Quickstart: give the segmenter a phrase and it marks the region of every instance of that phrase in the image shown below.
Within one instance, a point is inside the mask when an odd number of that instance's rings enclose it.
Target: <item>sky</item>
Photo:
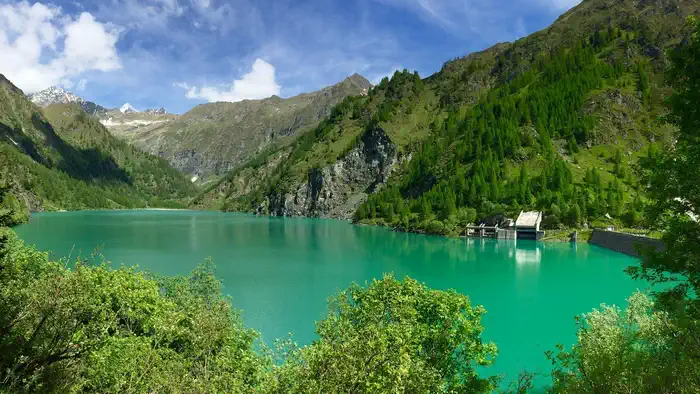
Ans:
[[[0,0],[0,72],[28,94],[54,85],[61,86],[88,100],[109,108],[116,108],[127,102],[140,110],[164,106],[169,112],[183,113],[200,103],[264,98],[274,95],[288,97],[332,85],[357,72],[375,83],[399,69],[417,70],[424,78],[438,71],[444,62],[504,41],[512,41],[548,26],[560,15],[580,0],[88,0],[61,0],[36,2]]]

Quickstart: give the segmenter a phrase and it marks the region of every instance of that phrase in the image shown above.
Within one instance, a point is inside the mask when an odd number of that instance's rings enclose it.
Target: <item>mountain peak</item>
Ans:
[[[124,114],[129,113],[134,113],[138,112],[135,108],[128,103],[125,103],[119,110],[120,112]]]
[[[0,85],[2,85],[6,86],[9,90],[14,92],[17,93],[23,94],[22,90],[18,88],[2,74],[0,74]]]
[[[363,76],[357,73],[355,73],[350,76],[346,78],[343,82],[348,82],[362,88],[370,88],[371,84],[369,80],[368,80]]]
[[[347,87],[360,89],[360,95],[367,95],[368,91],[372,88],[371,82],[361,75],[357,73],[353,74],[334,86],[335,87]]]
[[[166,108],[162,107],[162,106],[156,109],[150,109],[150,108],[144,111],[146,113],[153,115],[164,115],[168,113],[165,109]]]
[[[82,106],[85,100],[78,96],[57,86],[53,86],[36,93],[29,95],[29,99],[34,103],[41,107],[46,107],[53,104],[70,104],[75,103]]]

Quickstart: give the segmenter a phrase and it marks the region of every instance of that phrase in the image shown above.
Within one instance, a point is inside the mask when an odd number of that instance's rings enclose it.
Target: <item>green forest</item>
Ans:
[[[579,161],[580,146],[590,140],[590,131],[597,120],[590,116],[580,118],[579,111],[588,95],[597,90],[637,88],[627,82],[638,79],[639,89],[644,89],[641,82],[648,78],[642,62],[631,66],[615,61],[611,64],[601,60],[597,54],[618,41],[634,40],[634,35],[613,30],[608,34],[598,34],[577,43],[571,49],[555,52],[549,58],[539,58],[531,69],[480,100],[474,107],[451,112],[443,122],[434,124],[431,138],[422,144],[400,178],[400,183],[371,196],[357,211],[355,220],[383,223],[408,229],[426,229],[431,232],[448,233],[460,221],[472,222],[476,219],[506,213],[512,216],[521,210],[535,209],[547,212],[546,225],[552,227],[563,223],[573,228],[609,214],[631,227],[640,225],[641,193],[636,177],[623,158],[619,147],[609,159],[614,167],[611,178],[604,181],[596,167],[589,167],[582,178],[575,179],[572,169]],[[651,144],[647,154],[654,155]],[[561,142],[556,149],[553,141]],[[521,157],[531,158],[522,162]]]
[[[286,145],[265,150],[254,159],[201,191],[190,206],[286,216],[286,201],[298,199],[305,183],[312,190],[319,174],[327,174],[358,146],[366,133],[381,129],[397,152],[389,179],[372,183],[366,190],[339,190],[363,201],[349,217],[356,223],[389,226],[396,230],[447,235],[461,234],[467,225],[506,217],[515,218],[521,210],[544,211],[543,227],[552,230],[615,227],[644,232],[654,229],[653,223],[644,220],[643,210],[648,198],[641,178],[644,164],[656,162],[659,154],[672,146],[677,127],[669,118],[666,100],[671,91],[665,76],[669,53],[691,34],[679,15],[696,12],[692,4],[668,6],[676,11],[655,12],[654,4],[634,9],[626,2],[613,3],[601,12],[592,1],[576,7],[582,10],[531,36],[446,63],[440,72],[423,80],[416,72],[399,71],[372,88],[366,96],[348,97],[319,126]],[[303,216],[325,216],[312,201]],[[642,19],[637,12],[642,8],[646,16]]]
[[[596,120],[591,117],[579,117],[578,110],[583,106],[585,97],[595,90],[624,87],[623,78],[645,80],[646,72],[643,64],[637,64],[628,68],[618,61],[613,64],[601,61],[596,54],[613,41],[634,39],[632,35],[623,37],[618,29],[608,34],[596,35],[587,40],[577,42],[573,48],[554,53],[548,58],[540,58],[530,70],[490,93],[472,108],[450,113],[442,123],[435,124],[431,138],[421,145],[403,173],[400,182],[372,195],[357,211],[356,220],[387,224],[408,229],[419,228],[438,233],[448,233],[460,221],[472,222],[476,219],[508,212],[512,216],[521,210],[537,209],[548,213],[546,225],[552,227],[561,223],[575,227],[608,214],[623,221],[629,227],[640,225],[641,192],[636,178],[627,166],[618,147],[611,159],[615,177],[604,182],[598,169],[589,167],[582,179],[575,179],[571,167],[576,164],[579,147],[590,139],[589,131]],[[567,141],[563,148],[566,159],[555,151],[554,140]],[[535,158],[516,165],[518,156]],[[529,128],[533,133],[522,133],[522,128]],[[648,155],[654,155],[650,144]]]
[[[482,340],[484,308],[453,291],[434,291],[409,278],[398,280],[390,275],[363,285],[354,284],[329,299],[327,316],[317,324],[318,339],[303,348],[285,339],[270,347],[261,344],[224,297],[212,263],[207,261],[186,277],[168,278],[128,269],[79,261],[69,270],[67,261],[49,261],[48,255],[23,244],[10,229],[2,229],[0,245],[0,392],[194,392],[281,393],[337,392],[358,393],[421,392],[439,393],[530,392],[533,377],[524,372],[517,381],[503,382],[488,373],[488,367],[497,357],[497,345]],[[628,268],[630,276],[658,285],[656,292],[631,294],[625,309],[605,305],[578,318],[577,344],[570,348],[561,347],[546,351],[552,363],[550,393],[695,393],[700,391],[700,311],[697,295],[700,290],[700,223],[696,220],[700,202],[694,168],[700,168],[700,62],[700,22],[691,17],[689,23],[695,30],[686,44],[670,54],[671,65],[666,75],[674,93],[669,96],[669,121],[677,126],[675,149],[652,152],[641,162],[636,183],[647,185],[640,207],[627,195],[611,197],[594,172],[586,175],[585,187],[566,187],[573,175],[561,161],[552,161],[544,176],[532,177],[520,167],[509,189],[487,188],[489,199],[524,202],[545,189],[549,198],[537,197],[529,203],[579,206],[581,217],[622,200],[620,214],[639,209],[647,221],[663,229],[664,251],[646,250],[640,265]],[[511,108],[496,111],[504,117],[447,118],[440,140],[448,138],[451,125],[473,135],[484,153],[455,138],[456,167],[466,166],[477,186],[501,175],[491,163],[512,153],[519,143],[500,136],[476,138],[479,121],[503,123],[506,136],[510,119],[517,123],[517,100]],[[591,47],[583,43],[571,49],[578,57],[563,56],[557,72],[566,73],[569,64],[591,69],[589,77],[580,79],[582,86],[599,86],[604,75],[615,75],[615,69],[590,63]],[[0,218],[6,226],[22,219],[10,185],[4,184],[0,191],[4,207]],[[438,182],[418,198],[423,206],[439,215],[452,214],[451,203],[439,205],[428,197],[443,190]],[[544,103],[529,110],[531,118],[541,119],[543,130],[557,118]],[[466,183],[453,198],[458,211],[469,200],[472,184]],[[551,149],[551,132],[532,144],[544,154]],[[573,151],[581,136],[574,127],[565,132]],[[407,189],[420,183],[421,165],[410,165],[416,184],[406,183]],[[400,194],[401,188],[379,194],[387,199]],[[430,164],[430,149],[424,149],[425,159]],[[489,106],[487,97],[476,108]]]

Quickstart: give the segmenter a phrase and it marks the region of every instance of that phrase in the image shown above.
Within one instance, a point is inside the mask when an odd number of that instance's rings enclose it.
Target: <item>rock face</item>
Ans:
[[[233,164],[230,160],[218,160],[204,156],[193,149],[187,149],[173,153],[169,161],[173,167],[186,174],[192,174],[193,177],[198,177],[201,172],[201,169],[206,168],[217,174],[222,174],[234,167]],[[168,156],[166,152],[162,151],[152,151],[152,153],[158,156],[164,157]]]
[[[380,189],[387,181],[397,161],[397,149],[382,128],[374,128],[364,133],[359,143],[343,157],[334,164],[321,169],[316,168],[309,171],[307,181],[291,192],[268,195],[265,202],[258,208],[258,213],[268,213],[275,216],[300,216],[345,219],[351,219],[358,207],[366,200],[368,195]]]

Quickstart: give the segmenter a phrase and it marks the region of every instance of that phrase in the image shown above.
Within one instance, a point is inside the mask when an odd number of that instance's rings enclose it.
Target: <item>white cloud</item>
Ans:
[[[83,91],[86,89],[87,83],[88,81],[85,79],[80,79],[80,80],[77,85],[77,91]]]
[[[111,31],[106,30],[105,26],[96,21],[92,15],[88,13],[82,13],[79,19],[65,26],[65,39],[64,44],[63,63],[68,62],[70,67],[74,67],[80,72],[88,70],[110,71],[121,67],[115,46],[118,38],[118,32],[113,30]]]
[[[83,13],[76,19],[62,13],[60,8],[36,3],[32,5],[24,1],[16,4],[0,5],[0,72],[17,85],[28,93],[36,92],[49,86],[59,84],[66,86],[72,85],[71,80],[87,71],[111,71],[121,68],[121,63],[115,47],[120,31],[113,26],[100,23],[89,13]]]
[[[96,12],[99,17],[103,19],[110,20],[120,25],[130,29],[143,29],[151,31],[167,31],[168,21],[172,18],[181,17],[186,11],[186,7],[181,5],[177,0],[107,0],[99,2]]]
[[[450,28],[455,27],[455,20],[463,19],[465,12],[476,7],[464,0],[375,0],[381,3],[397,7],[407,8],[413,11],[427,20],[434,22],[446,28]]]
[[[195,87],[183,82],[176,83],[175,85],[187,90],[185,96],[189,99],[197,99],[206,100],[210,102],[224,101],[229,102],[236,102],[248,99],[260,99],[269,97],[273,95],[279,95],[281,87],[277,84],[276,80],[275,67],[259,58],[254,61],[251,71],[244,75],[240,79],[234,80],[229,89],[223,90],[210,86]]]

